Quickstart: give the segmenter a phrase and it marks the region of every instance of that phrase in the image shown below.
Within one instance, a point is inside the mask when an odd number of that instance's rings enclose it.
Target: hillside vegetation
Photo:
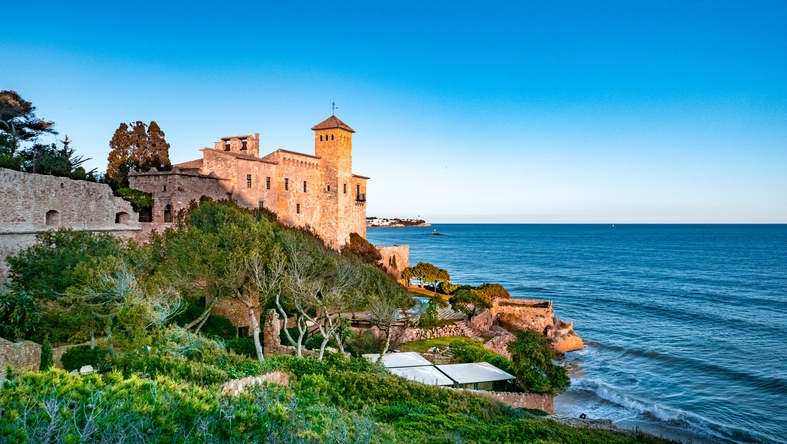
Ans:
[[[362,359],[350,359],[329,350],[328,344],[340,350],[363,347],[363,335],[356,335],[335,315],[365,309],[384,332],[396,318],[397,311],[413,304],[406,291],[362,254],[333,252],[308,231],[285,227],[265,210],[242,210],[233,203],[205,201],[178,216],[177,230],[160,234],[142,246],[105,235],[62,230],[41,235],[37,244],[9,260],[12,279],[0,302],[1,335],[11,338],[28,338],[41,342],[91,344],[70,350],[63,359],[71,369],[90,363],[99,373],[80,377],[55,369],[19,374],[9,371],[0,391],[0,443],[165,442],[375,443],[380,442],[445,443],[469,442],[600,443],[659,443],[657,438],[567,427],[544,418],[541,412],[511,409],[469,393],[410,382]],[[228,299],[248,309],[255,332],[260,330],[252,307],[275,308],[281,316],[295,318],[296,328],[282,334],[298,356],[264,357],[257,333],[248,357],[234,353],[233,328],[209,313],[216,300]],[[277,370],[291,374],[290,385],[260,385],[237,396],[222,393],[220,385],[230,380]],[[318,327],[310,340],[316,357],[305,357],[307,322]]]

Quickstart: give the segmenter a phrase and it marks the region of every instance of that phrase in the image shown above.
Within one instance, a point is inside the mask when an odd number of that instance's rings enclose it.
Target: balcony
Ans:
[[[365,202],[366,200],[366,196],[364,192],[364,194],[358,193],[356,196],[356,202]]]

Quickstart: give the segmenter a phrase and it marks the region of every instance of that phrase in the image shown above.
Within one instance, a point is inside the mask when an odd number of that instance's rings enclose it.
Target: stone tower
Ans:
[[[358,230],[354,223],[354,211],[357,198],[356,181],[353,177],[352,168],[352,136],[355,131],[335,116],[332,116],[311,128],[314,132],[315,142],[315,155],[321,159],[320,164],[323,191],[327,199],[323,214],[326,232],[336,233],[336,238],[329,241],[338,245],[343,245],[349,237],[350,233]]]

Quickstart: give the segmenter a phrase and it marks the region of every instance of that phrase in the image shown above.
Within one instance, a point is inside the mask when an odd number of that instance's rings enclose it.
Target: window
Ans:
[[[284,186],[285,190],[288,190],[288,178],[285,178],[284,181]]]
[[[249,327],[238,327],[238,336],[241,338],[249,336]]]
[[[46,225],[49,226],[59,226],[61,221],[59,212],[55,211],[56,210],[51,210],[46,213],[45,217]]]
[[[299,214],[300,214],[300,204],[296,204],[296,213]]]
[[[324,140],[323,139],[321,134],[320,137],[320,141]]]
[[[247,149],[247,141],[244,137],[244,139],[241,139],[242,143],[241,151],[246,151]]]
[[[117,224],[127,224],[129,220],[130,215],[128,213],[124,212],[118,212],[120,213],[116,213],[115,222]]]
[[[252,186],[252,176],[251,174],[247,174],[246,177],[246,184],[247,188],[251,188]]]
[[[271,178],[270,177],[266,177],[266,189],[270,190],[271,180]]]
[[[168,205],[165,206],[164,213],[164,222],[166,223],[170,223],[173,221],[172,212],[172,206],[168,204]]]
[[[343,191],[345,195],[347,192],[347,184],[343,184]]]
[[[167,191],[167,187],[165,184],[163,187],[163,191],[166,192]]]
[[[330,191],[330,185],[327,185],[327,187],[326,191]]]
[[[264,208],[264,202],[262,201],[258,201],[258,208],[260,209]]]
[[[334,140],[334,135],[332,133],[331,137],[331,140]]]
[[[304,193],[307,192],[307,181],[304,181],[303,184],[303,191]]]
[[[360,186],[358,183],[356,186],[356,192],[357,196],[360,196]]]

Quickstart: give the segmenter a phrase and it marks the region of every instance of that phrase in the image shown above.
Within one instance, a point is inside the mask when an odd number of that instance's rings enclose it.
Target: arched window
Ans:
[[[61,220],[59,212],[54,210],[51,210],[46,213],[46,225],[49,226],[60,226],[61,222]]]
[[[120,213],[116,213],[115,222],[117,224],[127,224],[129,220],[129,214],[125,212],[118,212]]]
[[[168,205],[165,206],[164,213],[164,222],[167,223],[171,223],[173,218],[172,215],[172,206],[168,204]]]

